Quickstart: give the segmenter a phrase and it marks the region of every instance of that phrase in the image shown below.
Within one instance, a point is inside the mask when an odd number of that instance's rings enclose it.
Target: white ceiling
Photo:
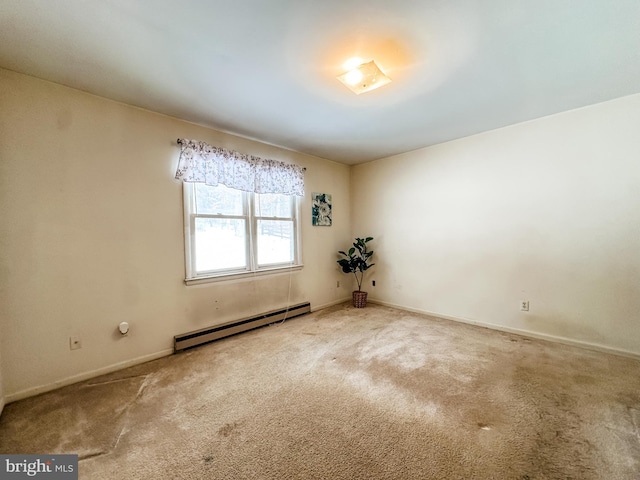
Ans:
[[[586,105],[640,92],[640,0],[121,0],[1,0],[0,5],[0,66],[95,94],[254,139],[344,163],[355,164]],[[376,60],[393,83],[357,97],[334,78],[343,71],[341,64],[352,55]]]

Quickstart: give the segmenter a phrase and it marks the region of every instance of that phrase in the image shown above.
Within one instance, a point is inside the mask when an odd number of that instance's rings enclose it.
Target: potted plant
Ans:
[[[372,250],[368,250],[367,243],[374,239],[372,237],[368,237],[364,239],[358,237],[348,252],[342,251],[337,252],[345,257],[337,261],[345,274],[353,273],[356,279],[358,290],[352,292],[354,308],[365,308],[367,299],[367,292],[363,292],[361,289],[364,273],[367,270],[375,264],[369,262],[374,253]]]

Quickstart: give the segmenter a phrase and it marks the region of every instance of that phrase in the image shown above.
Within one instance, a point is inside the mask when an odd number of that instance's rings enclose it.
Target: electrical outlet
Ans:
[[[69,338],[70,350],[80,349],[82,346],[81,340],[79,336],[72,336],[70,337]]]
[[[520,304],[520,310],[523,311],[529,311],[529,301],[527,300],[522,300]]]

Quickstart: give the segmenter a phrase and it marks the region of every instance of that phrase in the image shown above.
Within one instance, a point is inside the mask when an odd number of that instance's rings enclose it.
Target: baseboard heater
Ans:
[[[206,328],[174,336],[174,352],[177,352],[250,330],[280,321],[297,317],[305,314],[310,313],[310,303],[306,302],[288,307],[264,313],[248,318],[233,321],[213,327]]]

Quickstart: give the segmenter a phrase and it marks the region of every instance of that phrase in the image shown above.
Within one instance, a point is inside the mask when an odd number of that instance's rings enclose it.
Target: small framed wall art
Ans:
[[[312,193],[312,226],[332,226],[332,205],[331,194],[321,193]]]

